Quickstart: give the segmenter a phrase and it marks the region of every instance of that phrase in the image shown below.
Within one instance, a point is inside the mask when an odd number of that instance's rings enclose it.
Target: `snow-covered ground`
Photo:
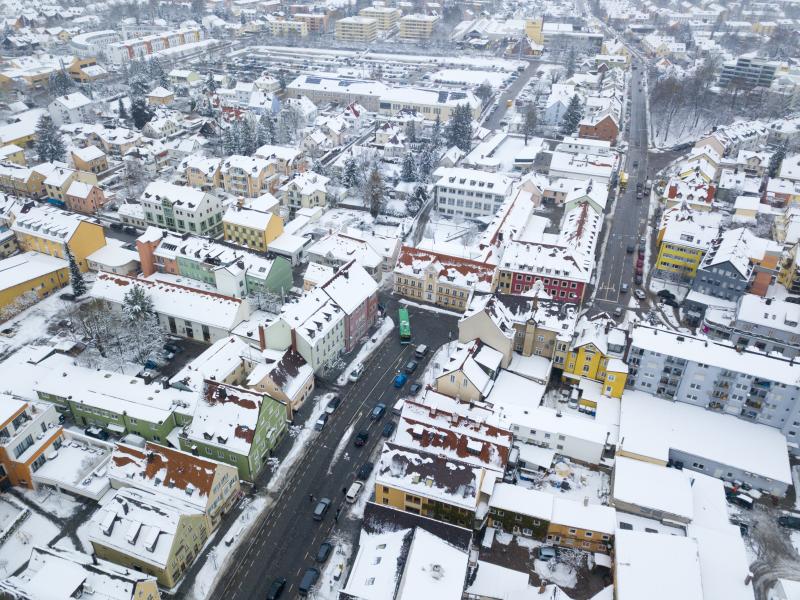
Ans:
[[[329,540],[335,547],[322,571],[316,589],[308,596],[314,600],[337,600],[339,596],[339,591],[342,585],[346,582],[348,559],[353,549],[353,545],[350,540],[343,536],[334,536]]]
[[[427,304],[418,303],[410,301],[403,298],[398,301],[403,305],[411,306],[431,312],[435,313],[448,315],[452,316],[461,317],[462,313],[452,311],[439,307]]]
[[[6,576],[11,574],[22,566],[30,557],[32,548],[37,545],[47,545],[59,532],[58,526],[42,516],[7,500],[4,498],[0,500],[0,517],[4,520],[11,519],[2,525],[4,532],[9,530],[12,522],[17,521],[16,529],[10,534],[0,546],[0,575]],[[22,513],[28,513],[24,519]]]
[[[38,505],[41,509],[58,518],[66,519],[74,514],[77,509],[81,506],[75,499],[68,495],[52,489],[43,487],[38,491],[28,489],[16,488],[24,494],[29,501]]]
[[[378,330],[370,338],[367,342],[363,344],[356,356],[347,366],[342,373],[337,379],[337,385],[342,386],[347,384],[349,375],[357,364],[365,362],[376,348],[382,344],[394,328],[394,322],[390,317],[384,316]]]

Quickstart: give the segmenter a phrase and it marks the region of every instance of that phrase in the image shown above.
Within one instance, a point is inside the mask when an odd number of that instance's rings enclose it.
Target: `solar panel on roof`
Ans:
[[[439,91],[438,94],[437,102],[440,103],[445,103],[448,97],[448,92],[446,91]]]
[[[462,92],[450,92],[450,98],[454,100],[458,100],[466,98],[466,94]]]
[[[321,82],[321,78],[317,77],[306,77],[306,82],[310,84],[320,84]]]

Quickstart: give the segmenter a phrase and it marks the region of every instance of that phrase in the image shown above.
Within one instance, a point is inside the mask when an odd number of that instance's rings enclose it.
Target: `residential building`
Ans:
[[[722,66],[719,82],[720,86],[725,87],[737,86],[746,89],[757,87],[769,88],[775,77],[780,63],[759,58],[753,55],[741,55],[734,61],[725,62]]]
[[[222,159],[213,157],[209,158],[198,154],[193,154],[183,159],[179,168],[183,170],[188,185],[197,188],[207,191],[222,187],[222,182],[220,170]]]
[[[752,422],[683,402],[658,398],[650,393],[628,389],[620,408],[618,456],[649,462],[665,467],[669,465],[701,473],[737,485],[745,484],[782,498],[792,484],[786,436],[773,427]],[[717,349],[709,348],[705,354]]]
[[[222,233],[222,219],[225,209],[222,200],[211,193],[162,181],[153,181],[147,185],[140,198],[146,222],[150,225],[178,232],[215,237]]]
[[[442,366],[442,372],[435,378],[435,388],[440,393],[465,402],[476,402],[485,399],[492,389],[495,380],[500,372],[503,357],[501,353],[493,348],[479,341],[471,341],[457,349]]]
[[[258,157],[232,155],[222,161],[220,168],[224,190],[231,194],[251,198],[259,197],[270,190],[270,182],[275,173],[275,164],[269,161]]]
[[[617,328],[613,320],[603,313],[592,317],[583,317],[578,321],[573,339],[563,369],[564,379],[578,379],[582,377],[599,382],[602,386],[604,394],[616,398],[621,398],[627,379],[628,367],[622,359],[627,345],[627,338],[624,330]]]
[[[347,43],[362,44],[367,44],[373,42],[377,39],[378,21],[374,18],[359,16],[352,16],[339,19],[335,22],[335,35],[337,40]]]
[[[8,485],[34,487],[33,475],[46,461],[46,454],[58,449],[63,441],[63,430],[59,422],[59,415],[54,406],[43,402],[28,402],[14,398],[6,394],[0,394],[0,468],[0,488],[5,489]]]
[[[474,523],[482,484],[485,476],[494,477],[494,472],[490,475],[482,468],[424,451],[415,451],[390,443],[384,443],[376,468],[377,474],[375,481],[375,502],[415,514],[470,528]]]
[[[205,37],[203,29],[195,27],[190,27],[181,29],[166,31],[140,37],[135,37],[120,41],[107,44],[106,52],[110,60],[117,65],[142,58],[149,55],[163,50],[201,41]]]
[[[172,588],[177,584],[200,552],[210,533],[204,513],[186,501],[150,491],[126,487],[117,490],[94,514],[90,522],[88,538],[97,557],[154,576],[163,588]]]
[[[734,309],[718,308],[710,308],[706,310],[703,321],[703,330],[709,337],[732,342],[739,348],[754,347],[767,354],[777,353],[789,358],[796,358],[800,353],[800,306],[780,299],[765,298],[752,294],[743,294],[737,301]]]
[[[94,595],[94,600],[161,600],[156,579],[139,571],[120,566],[112,562],[79,552],[55,547],[35,546],[24,569],[17,574],[0,581],[0,595],[21,600],[34,600],[47,597],[54,593],[54,585],[58,587],[56,598],[78,598],[86,594]],[[58,577],[57,583],[54,584],[54,577]]]
[[[434,173],[434,196],[437,210],[444,214],[476,219],[495,215],[501,206],[511,193],[513,181],[506,175],[471,169],[456,167],[452,168],[440,167]]]
[[[350,352],[354,350],[376,322],[378,311],[378,284],[370,274],[354,260],[338,268],[332,277],[315,289],[320,289],[344,311],[344,340],[345,352]]]
[[[554,496],[546,492],[506,483],[497,482],[494,486],[488,503],[489,507],[486,522],[488,526],[511,534],[524,536],[539,540],[545,539],[553,512]]]
[[[291,98],[299,98],[306,97],[317,105],[333,102],[343,106],[347,106],[356,103],[369,111],[378,112],[380,105],[380,98],[389,89],[386,84],[372,80],[363,80],[327,75],[307,75],[301,74],[287,86],[287,92]],[[261,148],[256,152],[256,156],[265,156]],[[274,146],[269,146],[271,152]]]
[[[82,92],[76,92],[58,97],[48,105],[49,112],[54,123],[58,126],[69,123],[92,123],[95,119],[95,103],[87,97]]]
[[[361,236],[360,232],[350,230],[346,233],[340,232],[334,232],[320,239],[308,247],[305,253],[309,261],[323,265],[338,268],[354,260],[364,268],[376,281],[380,281],[384,271],[385,259],[373,246],[374,237],[367,235]]]
[[[304,294],[295,301],[285,303],[281,308],[278,317],[267,322],[264,326],[266,345],[270,349],[285,350],[291,347],[301,355],[316,373],[326,373],[345,350],[345,313],[322,289],[316,288]]]
[[[297,174],[279,188],[281,195],[282,205],[288,207],[290,211],[290,215],[294,215],[300,208],[313,208],[327,205],[327,185],[331,179],[310,171]]]
[[[602,111],[597,114],[584,118],[579,124],[579,137],[594,139],[605,141],[615,144],[619,131],[619,125],[617,116],[606,111]]]
[[[718,237],[721,218],[719,213],[692,210],[686,202],[664,210],[659,228],[657,241],[659,245],[658,255],[655,262],[655,271],[657,275],[686,282],[694,280],[697,270],[712,242]]]
[[[627,383],[628,387],[650,393],[660,398],[684,402],[776,428],[785,434],[791,449],[800,432],[800,378],[800,366],[790,359],[786,359],[701,338],[649,327],[639,326],[632,330],[628,357],[629,373]]]
[[[102,190],[99,186],[75,180],[69,186],[64,197],[65,204],[71,211],[87,214],[94,214],[103,207],[107,200]]]
[[[375,19],[379,30],[386,31],[392,30],[396,26],[402,15],[402,11],[398,8],[385,6],[371,6],[364,8],[359,11],[359,16]]]
[[[188,423],[191,419],[197,395],[175,389],[163,389],[157,384],[146,383],[144,379],[74,365],[62,366],[56,372],[46,373],[46,361],[41,367],[40,381],[34,386],[38,399],[55,404],[60,413],[68,414],[79,427],[98,427],[116,434],[133,433],[147,440],[165,443],[173,430]]]
[[[440,18],[434,15],[414,14],[408,14],[399,19],[399,31],[398,35],[399,39],[406,41],[415,41],[428,40],[432,35],[435,26]]]
[[[18,165],[23,167],[27,165],[27,161],[23,149],[15,144],[9,144],[0,146],[0,162],[6,162]]]
[[[114,489],[129,487],[152,492],[190,504],[207,516],[208,531],[214,531],[224,514],[239,500],[241,492],[237,469],[233,466],[154,443],[147,442],[143,448],[121,443],[117,444],[109,462],[108,476]]]
[[[87,256],[106,245],[106,241],[102,224],[88,217],[60,210],[49,205],[35,205],[31,203],[22,207],[13,222],[11,229],[15,232],[20,248],[24,251],[37,252],[65,260],[67,259],[65,248],[69,249],[81,271],[85,273],[88,269]]]
[[[74,165],[77,170],[96,174],[104,172],[108,169],[108,161],[105,152],[96,146],[91,144],[81,148],[76,148],[71,151],[71,158]]]
[[[266,465],[267,461],[287,430],[285,405],[265,394],[244,388],[207,380],[192,421],[179,436],[181,449],[199,457],[208,458],[237,467],[239,478],[253,482]]]
[[[248,201],[242,198],[236,205],[228,208],[223,217],[223,234],[226,241],[263,253],[267,252],[269,244],[283,234],[283,221],[277,213],[279,201],[270,194],[266,193],[256,198]]]
[[[270,19],[268,23],[271,36],[289,36],[294,35],[300,37],[306,37],[309,33],[309,27],[307,21],[300,19]]]
[[[593,504],[586,501],[581,502],[555,496],[553,503],[553,508],[547,532],[546,542],[569,548],[573,548],[589,552],[599,552],[607,554],[611,554],[615,532],[617,528],[616,513],[614,508],[598,504]]]
[[[147,279],[99,273],[90,293],[95,298],[105,300],[116,311],[121,311],[126,293],[136,285],[144,287],[152,302],[160,326],[171,334],[207,343],[212,343],[227,336],[238,324],[247,319],[250,312],[249,303],[243,299],[189,287],[156,279]]]
[[[306,400],[311,397],[315,384],[314,371],[302,356],[294,349],[290,348],[284,351],[266,349],[266,342],[262,342],[261,361],[251,363],[252,369],[247,376],[246,381],[247,387],[265,393],[271,397],[285,404],[287,408],[287,419],[292,419],[294,412],[300,409]],[[263,333],[263,328],[259,328],[259,334]]]
[[[32,251],[0,259],[0,312],[9,311],[9,315],[14,314],[69,284],[70,280],[69,265],[66,260]]]
[[[413,301],[431,304],[459,312],[466,311],[474,292],[489,292],[494,278],[495,266],[491,264],[415,248],[408,246],[402,246],[394,271],[394,292]]]
[[[148,104],[152,106],[165,106],[171,104],[175,99],[174,92],[161,86],[158,86],[148,93],[146,97]]]

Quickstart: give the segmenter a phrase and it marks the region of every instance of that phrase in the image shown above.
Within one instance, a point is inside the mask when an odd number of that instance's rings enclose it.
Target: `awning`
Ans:
[[[105,426],[105,428],[115,433],[119,434],[123,434],[127,431],[124,427],[114,424],[109,424]]]

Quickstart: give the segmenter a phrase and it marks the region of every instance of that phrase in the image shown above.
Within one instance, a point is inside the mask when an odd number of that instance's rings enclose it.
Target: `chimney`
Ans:
[[[259,349],[263,352],[266,348],[266,344],[265,331],[263,325],[259,323],[258,327],[259,339]]]

